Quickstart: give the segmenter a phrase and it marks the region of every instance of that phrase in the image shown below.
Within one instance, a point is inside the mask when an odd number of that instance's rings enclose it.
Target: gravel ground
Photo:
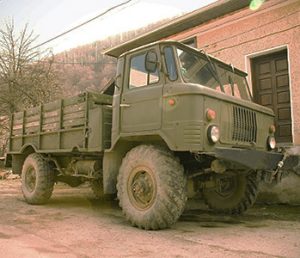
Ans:
[[[300,206],[275,205],[271,206],[257,205],[248,211],[245,215],[234,217],[215,215],[209,211],[204,205],[195,201],[190,201],[184,213],[176,224],[170,229],[158,231],[144,231],[130,226],[123,216],[117,201],[103,201],[95,200],[89,188],[85,186],[73,189],[61,184],[56,185],[53,196],[47,205],[39,206],[26,205],[20,190],[21,181],[17,180],[0,180],[0,258],[20,257],[24,258],[65,257],[296,257],[300,257]]]

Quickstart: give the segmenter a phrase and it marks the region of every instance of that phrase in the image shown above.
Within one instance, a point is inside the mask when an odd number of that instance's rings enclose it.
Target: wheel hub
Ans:
[[[216,191],[220,196],[225,197],[229,197],[234,194],[234,193],[236,189],[236,178],[234,177],[227,177],[225,178],[221,178],[217,180],[217,186]]]
[[[131,203],[136,207],[143,210],[149,208],[152,204],[154,200],[156,193],[156,188],[152,170],[148,168],[144,167],[138,167],[132,171],[131,175],[128,182],[128,186],[127,188],[128,190]]]

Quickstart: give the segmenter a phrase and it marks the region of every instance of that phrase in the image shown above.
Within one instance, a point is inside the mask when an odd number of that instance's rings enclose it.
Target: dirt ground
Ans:
[[[89,188],[85,187],[73,189],[62,184],[56,185],[53,196],[48,204],[43,206],[33,206],[25,203],[20,190],[20,180],[0,180],[0,258],[20,257],[24,258],[63,257],[179,257],[296,257],[300,257],[300,206],[271,206],[257,205],[242,216],[234,217],[215,215],[208,211],[204,205],[194,201],[188,203],[186,210],[178,222],[170,229],[158,231],[144,231],[130,226],[123,217],[117,201],[103,201],[95,200]]]

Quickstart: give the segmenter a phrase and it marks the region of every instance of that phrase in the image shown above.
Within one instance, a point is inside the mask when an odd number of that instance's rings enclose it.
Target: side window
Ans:
[[[130,90],[132,88],[141,87],[156,83],[159,81],[159,76],[158,69],[156,69],[156,71],[152,73],[148,72],[145,67],[145,60],[147,52],[133,57],[131,58],[130,67],[129,82],[129,86]]]
[[[186,40],[181,41],[181,43],[182,43],[189,46],[196,48],[197,46],[197,42],[196,37],[191,38]]]
[[[168,76],[171,81],[177,80],[177,73],[175,61],[173,49],[170,47],[165,47],[164,50],[165,59],[168,75]]]

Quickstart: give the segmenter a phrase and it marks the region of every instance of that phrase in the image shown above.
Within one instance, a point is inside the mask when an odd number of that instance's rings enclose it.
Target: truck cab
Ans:
[[[125,53],[119,57],[113,106],[112,145],[120,139],[130,138],[139,141],[147,141],[147,137],[151,135],[159,141],[164,142],[171,151],[187,151],[197,153],[209,153],[221,148],[228,148],[253,149],[261,151],[273,151],[276,146],[274,135],[275,130],[274,123],[274,115],[272,110],[253,103],[251,95],[246,78],[246,73],[211,56],[202,51],[188,47],[178,42],[168,41],[145,46]]]

